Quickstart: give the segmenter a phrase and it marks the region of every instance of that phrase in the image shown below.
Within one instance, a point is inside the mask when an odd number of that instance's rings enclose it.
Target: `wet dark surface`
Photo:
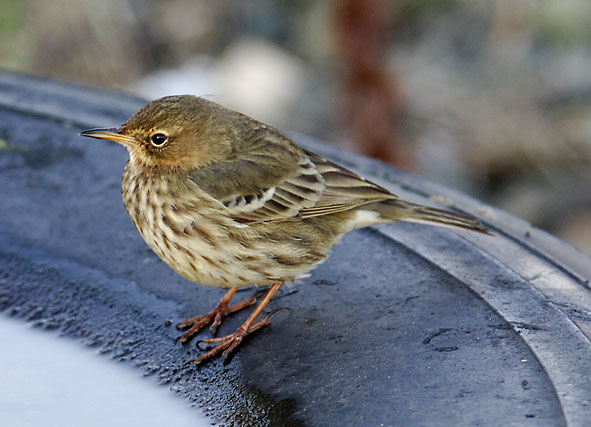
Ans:
[[[585,333],[589,318],[582,319],[564,334],[563,341],[572,335],[583,343],[552,342],[547,324],[557,316],[568,325],[575,324],[552,303],[502,259],[504,241],[532,253],[532,268],[542,266],[561,279],[587,292],[576,268],[548,261],[508,234],[498,232],[493,243],[460,239],[453,232],[412,224],[396,224],[351,232],[333,249],[332,256],[307,278],[287,288],[269,305],[269,311],[284,306],[294,310],[277,313],[271,326],[249,338],[226,367],[217,359],[202,367],[182,365],[201,353],[193,344],[175,347],[175,321],[210,310],[224,291],[197,286],[176,275],[149,250],[126,215],[120,196],[120,176],[128,154],[121,147],[76,136],[86,127],[119,125],[141,101],[88,89],[8,75],[0,80],[12,94],[29,91],[38,98],[29,103],[0,97],[0,310],[45,328],[57,329],[170,385],[172,390],[192,401],[220,424],[235,425],[524,425],[562,425],[584,419],[588,401],[579,401],[587,382],[566,392],[574,404],[559,393],[568,373],[552,371],[570,344],[585,352]],[[350,155],[342,159],[382,179],[399,182],[412,193],[414,178]],[[245,311],[225,320],[219,334],[231,332],[249,315]],[[510,309],[530,292],[532,303],[515,309],[524,316],[509,318]],[[567,308],[584,314],[589,307],[574,304]],[[574,376],[588,375],[579,366],[572,366]],[[472,282],[492,287],[482,290]],[[423,188],[414,195],[429,193]]]

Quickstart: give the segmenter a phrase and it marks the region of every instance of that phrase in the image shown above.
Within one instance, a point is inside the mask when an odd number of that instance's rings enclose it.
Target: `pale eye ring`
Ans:
[[[150,138],[150,142],[156,147],[160,147],[166,143],[168,139],[167,135],[166,135],[162,133],[153,133]]]

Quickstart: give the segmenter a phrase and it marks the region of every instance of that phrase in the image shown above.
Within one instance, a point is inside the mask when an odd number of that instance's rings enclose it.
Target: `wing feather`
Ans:
[[[363,178],[355,173],[312,152],[303,150],[277,130],[266,126],[258,129],[253,133],[253,140],[248,144],[242,144],[251,149],[236,153],[226,161],[199,168],[189,174],[190,178],[204,191],[220,202],[226,210],[226,214],[242,223],[297,220],[331,214],[348,210],[379,200],[394,200],[398,198],[388,190]]]

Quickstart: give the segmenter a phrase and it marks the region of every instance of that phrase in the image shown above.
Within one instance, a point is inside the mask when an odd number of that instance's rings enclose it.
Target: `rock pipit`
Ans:
[[[358,228],[401,220],[455,227],[486,233],[486,229],[473,217],[403,201],[386,189],[312,152],[302,149],[280,131],[245,115],[199,97],[184,95],[163,97],[144,106],[120,127],[86,130],[80,135],[118,142],[127,148],[130,157],[122,176],[122,195],[125,206],[139,232],[156,254],[178,273],[189,280],[203,285],[229,288],[228,292],[211,312],[182,321],[179,326],[188,330],[178,339],[184,343],[209,323],[214,334],[223,316],[255,303],[254,297],[230,306],[230,301],[239,287],[250,285],[271,286],[263,299],[243,325],[230,335],[203,340],[207,344],[218,344],[193,362],[199,363],[220,352],[227,358],[249,333],[270,323],[269,316],[257,321],[259,315],[283,283],[297,280],[326,258],[328,250],[345,233]]]

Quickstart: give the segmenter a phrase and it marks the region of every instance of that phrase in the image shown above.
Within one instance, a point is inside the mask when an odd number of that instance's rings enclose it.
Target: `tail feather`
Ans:
[[[491,235],[490,231],[481,224],[479,220],[471,216],[450,211],[412,203],[400,200],[393,200],[381,203],[380,210],[380,214],[385,218],[404,221],[430,224],[434,225],[465,229]]]

